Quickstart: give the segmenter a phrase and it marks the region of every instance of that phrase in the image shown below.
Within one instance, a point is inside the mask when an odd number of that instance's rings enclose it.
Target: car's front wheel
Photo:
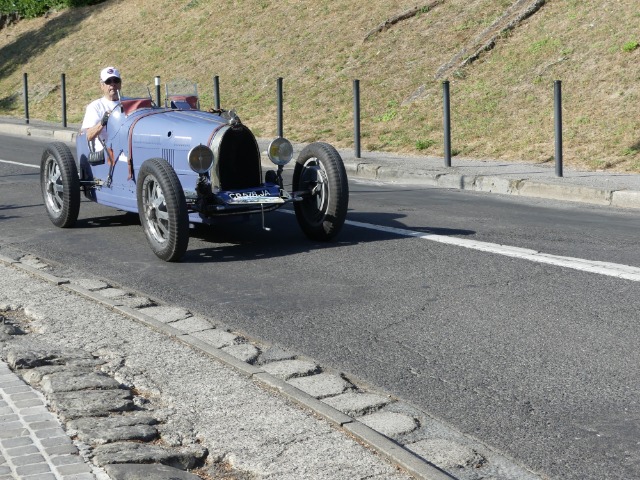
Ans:
[[[61,142],[55,142],[50,144],[45,148],[41,160],[40,177],[41,189],[46,210],[49,217],[54,225],[63,228],[72,227],[76,222],[79,214],[80,202],[80,183],[76,163],[68,146]]]
[[[165,159],[156,158],[145,161],[142,165],[138,175],[137,190],[137,201],[140,218],[145,234],[154,253],[163,260],[170,262],[179,261],[187,249],[189,240],[189,227],[187,207],[184,192],[176,173]]]
[[[298,223],[305,234],[313,240],[327,241],[336,235],[342,227],[346,218],[348,206],[349,193],[347,176],[341,156],[334,147],[325,143],[317,142],[309,145],[303,149],[296,161],[293,177],[293,186],[294,190],[303,192],[303,200],[295,203],[294,207]]]

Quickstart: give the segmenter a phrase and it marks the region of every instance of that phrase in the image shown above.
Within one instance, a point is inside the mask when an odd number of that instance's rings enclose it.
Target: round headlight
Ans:
[[[214,155],[211,149],[204,145],[199,145],[190,150],[188,157],[189,167],[195,172],[199,174],[203,174],[210,170],[214,162]]]
[[[290,142],[286,139],[282,137],[278,137],[272,141],[269,145],[268,150],[268,155],[271,161],[275,164],[281,166],[285,165],[290,162],[293,156],[293,148]]]

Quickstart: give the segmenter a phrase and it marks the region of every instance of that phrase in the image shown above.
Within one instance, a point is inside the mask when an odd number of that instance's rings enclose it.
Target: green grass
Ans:
[[[430,148],[434,146],[436,143],[434,140],[430,139],[421,139],[416,141],[416,149],[419,151],[425,150]]]

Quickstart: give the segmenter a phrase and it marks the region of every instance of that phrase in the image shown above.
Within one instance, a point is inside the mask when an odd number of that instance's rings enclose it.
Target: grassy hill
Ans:
[[[61,72],[66,74],[69,122],[80,122],[86,103],[99,96],[98,71],[109,64],[120,68],[126,84],[144,82],[153,89],[153,76],[160,75],[163,81],[188,78],[198,83],[203,107],[213,106],[212,76],[219,75],[223,108],[234,108],[258,136],[270,137],[276,133],[276,78],[284,77],[284,132],[292,141],[306,142],[321,139],[345,148],[353,145],[352,80],[361,80],[363,149],[442,156],[442,78],[451,81],[453,153],[466,157],[542,162],[553,161],[553,80],[563,81],[564,155],[567,166],[640,172],[640,11],[637,0],[552,0],[535,2],[523,0],[368,0],[108,0],[100,5],[52,13],[46,18],[24,21],[0,30],[0,115],[23,116],[22,74],[29,73],[31,118],[61,122],[59,81]],[[535,3],[540,5],[530,16],[504,29],[505,12]],[[395,23],[390,20],[413,11]]]

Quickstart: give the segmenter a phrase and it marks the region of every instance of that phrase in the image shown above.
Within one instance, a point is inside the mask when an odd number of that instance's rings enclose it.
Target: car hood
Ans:
[[[134,145],[154,145],[172,149],[184,149],[200,144],[210,146],[214,136],[219,130],[228,125],[228,121],[220,115],[199,111],[150,110],[135,113],[128,118],[131,122],[129,133],[130,139]]]

